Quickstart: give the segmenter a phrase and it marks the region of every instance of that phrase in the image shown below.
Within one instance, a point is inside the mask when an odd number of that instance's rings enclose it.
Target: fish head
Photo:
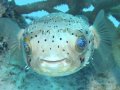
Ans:
[[[26,55],[27,58],[26,59],[27,64],[33,69],[40,74],[51,76],[62,76],[69,75],[78,71],[83,68],[87,64],[92,52],[93,48],[92,35],[88,28],[89,28],[89,26],[82,18],[78,18],[68,14],[58,13],[53,13],[55,14],[51,14],[40,19],[39,21],[35,22],[28,27],[25,31],[24,35],[24,39],[23,42]]]

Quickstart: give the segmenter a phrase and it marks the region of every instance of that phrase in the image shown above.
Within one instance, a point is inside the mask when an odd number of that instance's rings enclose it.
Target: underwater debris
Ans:
[[[28,14],[33,12],[38,11],[44,10],[50,13],[57,12],[62,12],[56,9],[54,9],[54,7],[59,5],[64,4],[68,5],[69,10],[67,11],[69,12],[65,12],[73,15],[84,15],[88,18],[90,23],[93,24],[93,20],[94,21],[97,14],[101,9],[104,9],[107,14],[111,13],[116,19],[120,21],[120,14],[115,11],[113,12],[114,7],[115,7],[119,6],[120,2],[119,0],[104,0],[106,1],[102,0],[97,1],[95,0],[55,0],[39,1],[34,3],[23,5],[17,5],[14,0],[10,0],[9,3],[7,0],[4,2],[6,2],[8,7],[7,8],[6,14],[10,14],[10,16],[9,15],[5,15],[4,17],[8,17],[11,18],[17,22],[21,28],[24,28],[28,26],[26,20],[25,22],[25,18],[21,15],[26,14]],[[94,6],[92,7],[96,8],[92,11],[90,11],[84,12],[83,9],[85,8],[89,8],[91,4],[92,5]],[[9,17],[11,16],[12,14],[12,17]],[[46,7],[47,6],[49,7]]]

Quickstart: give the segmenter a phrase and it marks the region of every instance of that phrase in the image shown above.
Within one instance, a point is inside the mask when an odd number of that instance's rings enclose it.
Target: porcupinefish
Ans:
[[[22,33],[23,37],[20,37],[23,49],[24,56],[26,57],[25,60],[28,66],[38,73],[41,74],[49,76],[63,76],[72,74],[78,71],[84,67],[88,64],[94,49],[98,49],[100,47],[105,46],[109,46],[109,43],[111,35],[110,30],[106,28],[106,23],[103,21],[105,21],[104,12],[102,9],[98,14],[93,25],[90,26],[88,22],[81,17],[71,16],[73,15],[62,13],[52,13],[39,19],[40,20],[35,20],[29,27],[23,30],[22,29]]]
[[[20,28],[16,22],[9,18],[0,18],[0,56],[3,56],[7,62],[5,62],[13,65],[22,65],[23,68],[25,65],[25,63],[23,59],[24,59],[23,56],[22,51],[23,50],[19,49],[19,42],[17,36],[18,38],[18,33],[19,33],[21,29]]]

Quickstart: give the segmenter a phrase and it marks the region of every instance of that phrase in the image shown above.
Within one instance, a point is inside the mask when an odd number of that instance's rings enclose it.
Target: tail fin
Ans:
[[[96,49],[94,54],[93,57],[93,64],[97,72],[104,72],[109,70],[115,66],[115,65],[112,54],[112,43],[115,39],[116,37],[116,33],[115,29],[116,30],[114,26],[107,18],[107,16],[106,18],[103,10],[101,10],[98,14],[92,27],[96,30],[93,30],[97,33],[94,33],[95,37],[95,40],[99,41],[99,43],[94,43],[99,45],[96,45]]]

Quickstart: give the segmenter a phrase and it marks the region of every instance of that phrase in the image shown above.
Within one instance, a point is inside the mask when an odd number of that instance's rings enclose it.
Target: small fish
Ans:
[[[51,76],[63,76],[72,74],[78,71],[84,67],[89,63],[89,59],[91,58],[94,51],[94,50],[98,50],[103,59],[104,58],[110,55],[111,55],[110,49],[111,41],[114,36],[113,31],[115,30],[113,30],[110,25],[109,27],[106,21],[107,20],[105,16],[104,17],[104,12],[102,9],[98,14],[93,25],[91,27],[89,24],[84,18],[80,17],[76,17],[69,14],[61,13],[53,13],[43,17],[38,20],[34,21],[30,26],[21,32],[24,34],[19,34],[24,36],[20,36],[23,49],[24,56],[26,57],[26,62],[28,66],[29,66],[38,73],[41,74]],[[100,62],[104,64],[102,65],[106,65],[103,63],[107,63],[111,61],[109,61],[105,59],[107,61],[102,60],[97,62]],[[100,63],[96,64],[96,69],[98,64],[99,66],[99,64]]]
[[[0,56],[5,55],[7,58],[8,63],[7,61],[6,63],[17,65],[25,66],[25,64],[23,65],[24,62],[21,49],[19,47],[18,33],[20,32],[20,29],[16,22],[8,18],[0,18]]]

